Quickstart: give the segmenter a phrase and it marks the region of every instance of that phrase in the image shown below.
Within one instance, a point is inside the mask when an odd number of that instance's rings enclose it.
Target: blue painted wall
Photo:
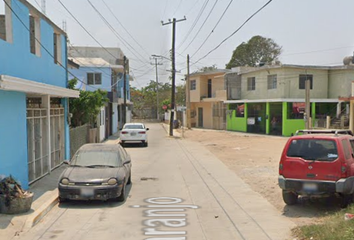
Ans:
[[[0,90],[0,110],[1,114],[0,121],[0,175],[4,174],[7,176],[12,175],[21,183],[24,188],[28,188],[28,176],[27,153],[27,144],[26,111],[26,97],[25,93],[4,91]]]
[[[45,48],[41,47],[41,56],[39,57],[30,52],[30,35],[28,30],[29,24],[29,11],[26,6],[21,3],[17,0],[12,0],[12,8],[17,14],[12,13],[13,42],[10,43],[0,39],[0,75],[7,75],[66,88],[67,84],[67,74],[65,69],[67,65],[66,40],[66,36],[61,35],[62,64],[64,68],[54,62],[54,28],[44,20],[40,20],[41,37],[40,41]],[[26,104],[26,93],[2,91],[0,89],[0,174],[12,175],[20,181],[24,188],[28,188],[27,139]],[[65,120],[66,144],[66,158],[70,152],[68,149],[69,143],[69,126]],[[67,120],[67,100],[63,100],[65,107],[65,116]]]
[[[69,79],[76,77],[80,80],[83,81],[81,82],[79,81],[77,85],[76,86],[77,89],[83,89],[83,86],[86,85],[86,91],[94,91],[98,89],[104,90],[108,92],[112,91],[111,90],[111,69],[108,67],[81,67],[78,69],[72,69],[70,70]],[[87,83],[87,73],[101,73],[102,75],[102,84],[98,85],[87,85],[83,83]]]
[[[50,55],[41,46],[41,57],[36,56],[30,52],[30,38],[29,32],[12,12],[13,43],[9,43],[1,39],[0,40],[0,74],[13,76],[39,82],[45,83],[62,87],[66,87],[67,85],[66,71],[59,65],[55,64],[52,55],[54,55],[54,41],[53,37],[54,31],[53,27],[43,20],[40,21],[41,31],[41,42],[45,48],[49,51]],[[12,0],[12,7],[23,23],[29,28],[29,10],[21,3],[17,0]],[[65,51],[66,41],[66,37],[62,35],[61,37],[62,53],[62,64],[66,67],[67,64]]]
[[[120,98],[123,98],[123,94],[124,82],[123,77],[119,80],[118,81],[118,85],[117,83],[118,88],[117,91]],[[130,77],[127,73],[126,78],[126,83],[127,95],[127,99],[130,100],[130,85],[129,81]]]

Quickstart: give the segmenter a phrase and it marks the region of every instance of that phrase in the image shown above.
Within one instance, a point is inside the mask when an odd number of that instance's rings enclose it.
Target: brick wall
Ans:
[[[89,135],[88,137],[89,131],[89,127],[88,125],[84,125],[79,127],[73,128],[70,129],[70,156],[72,157],[79,148],[83,145],[89,142]]]

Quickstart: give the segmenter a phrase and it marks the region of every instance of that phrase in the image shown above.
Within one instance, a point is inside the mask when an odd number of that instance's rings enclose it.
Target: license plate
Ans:
[[[81,195],[84,197],[93,197],[94,193],[94,190],[92,189],[86,188],[88,189],[81,189]]]
[[[131,132],[131,136],[136,136],[137,134],[135,132]]]
[[[303,186],[303,190],[306,191],[317,191],[317,184],[315,183],[304,183]]]

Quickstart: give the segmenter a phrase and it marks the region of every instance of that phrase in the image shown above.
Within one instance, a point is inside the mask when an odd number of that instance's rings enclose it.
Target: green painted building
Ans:
[[[285,65],[277,65],[252,68],[246,67],[236,68],[230,73],[225,74],[225,86],[227,93],[227,99],[225,102],[227,108],[226,125],[226,130],[275,135],[290,136],[300,129],[305,129],[305,118],[304,114],[305,106],[305,83],[306,79],[310,80],[311,123],[313,128],[325,128],[327,125],[327,115],[332,119],[331,123],[334,124],[335,119],[343,116],[347,119],[349,112],[349,104],[340,100],[339,97],[346,97],[351,95],[351,85],[354,78],[354,67],[350,65],[333,67],[313,66]]]

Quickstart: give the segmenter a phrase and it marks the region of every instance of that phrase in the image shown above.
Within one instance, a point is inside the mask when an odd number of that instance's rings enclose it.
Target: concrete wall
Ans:
[[[70,155],[73,156],[78,149],[83,145],[89,142],[89,134],[88,136],[89,131],[89,127],[88,125],[84,125],[79,127],[70,129]]]
[[[212,103],[193,103],[195,104],[191,104],[191,109],[195,109],[196,113],[195,121],[196,123],[196,127],[198,127],[198,118],[199,120],[198,112],[198,108],[203,108],[203,128],[211,129],[213,128],[213,124],[212,107]]]
[[[3,174],[8,176],[11,175],[21,183],[24,188],[28,188],[28,174],[27,151],[27,133],[26,110],[26,97],[25,93],[4,91],[0,90],[0,107],[1,113],[0,122],[0,175]]]
[[[101,58],[108,62],[112,65],[121,65],[117,63],[117,59],[123,59],[124,55],[120,48],[113,48],[105,47],[105,50],[101,47],[83,47],[75,46],[75,49],[73,49],[69,48],[69,55],[72,57],[78,57],[97,58]]]
[[[306,74],[313,75],[313,88],[310,92],[311,98],[328,98],[329,80],[328,74],[328,70],[314,69],[288,68],[279,68],[275,69],[271,69],[251,72],[249,73],[245,73],[241,75],[241,99],[265,99],[288,98],[305,98],[305,89],[299,89],[299,75]],[[277,89],[268,89],[268,75],[277,75]],[[255,77],[256,81],[255,90],[247,90],[247,79],[250,77]],[[232,77],[231,73],[227,76]],[[236,79],[236,75],[232,78]],[[345,78],[342,74],[341,76]]]
[[[329,88],[328,90],[329,94],[329,98],[347,97],[351,96],[351,89],[352,81],[354,81],[354,71],[352,70],[331,70],[329,73]]]

